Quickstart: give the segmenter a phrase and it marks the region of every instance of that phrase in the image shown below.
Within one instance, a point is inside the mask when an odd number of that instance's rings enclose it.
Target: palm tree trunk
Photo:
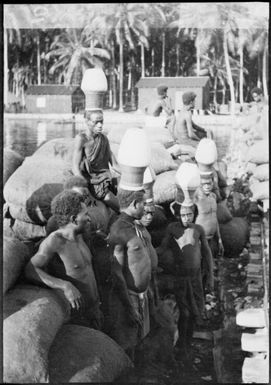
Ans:
[[[176,45],[176,68],[177,66],[176,71],[176,76],[179,76],[180,62],[180,44],[179,41]]]
[[[215,76],[214,83],[214,91],[213,102],[215,106],[215,109],[217,109],[217,76]]]
[[[239,87],[239,99],[241,106],[242,106],[244,102],[243,87],[244,76],[243,69],[243,48],[241,44],[240,46],[240,70]]]
[[[37,77],[38,85],[41,85],[41,76],[40,59],[40,40],[39,33],[37,33]]]
[[[4,105],[7,106],[8,100],[8,43],[7,34],[7,30],[8,29],[4,28]]]
[[[136,110],[136,106],[135,89],[135,77],[134,79],[135,71],[135,59],[134,55],[132,55],[131,60],[131,108],[132,110]]]
[[[152,62],[151,60],[152,64],[151,65],[152,69],[151,74],[152,72],[152,76],[154,76],[155,70],[154,72],[155,68],[154,55],[154,48],[151,49],[151,54]]]
[[[120,66],[119,83],[119,112],[123,112],[123,76],[123,40],[121,40],[120,43]]]
[[[145,62],[144,47],[143,43],[141,43],[141,77],[144,78],[145,76]]]
[[[257,83],[257,87],[260,88],[262,87],[261,78],[261,62],[260,53],[258,53],[258,74]]]
[[[235,110],[235,102],[234,87],[232,75],[230,66],[228,49],[227,42],[227,36],[225,31],[224,30],[223,47],[225,58],[225,62],[228,80],[229,85],[230,89],[231,101],[230,106],[231,104],[230,113],[233,114],[234,114]]]
[[[112,61],[112,95],[113,99],[112,104],[112,108],[115,109],[117,108],[117,90],[116,83],[115,66],[115,44],[113,40],[111,45]]]
[[[162,35],[162,60],[161,75],[163,77],[165,77],[165,32],[163,32]]]
[[[267,59],[268,57],[267,52],[268,46],[266,45],[264,49],[263,58],[263,67],[262,72],[263,72],[262,76],[263,82],[263,92],[265,97],[267,98],[268,96],[267,78]]]
[[[197,64],[197,75],[199,78],[200,74],[200,47],[198,43],[196,47]]]

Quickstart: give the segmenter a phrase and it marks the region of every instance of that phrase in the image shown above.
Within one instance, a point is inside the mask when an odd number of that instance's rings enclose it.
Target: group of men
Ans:
[[[216,238],[220,252],[224,252],[216,216],[216,204],[219,200],[215,194],[214,175],[210,176],[209,180],[202,180],[201,189],[196,195],[195,204],[188,207],[181,204],[175,206],[175,220],[168,225],[165,236],[157,250],[153,247],[150,234],[147,229],[153,218],[155,207],[153,200],[147,199],[144,189],[137,191],[118,188],[110,174],[109,164],[117,169],[118,165],[111,151],[108,139],[103,133],[103,110],[85,111],[86,131],[76,135],[72,168],[74,176],[64,185],[64,190],[53,199],[51,206],[52,215],[47,225],[47,236],[41,243],[38,250],[28,263],[25,269],[26,278],[33,282],[59,291],[71,305],[71,322],[100,330],[106,333],[118,343],[133,360],[136,345],[149,333],[155,308],[158,304],[160,297],[157,282],[157,271],[159,262],[168,251],[172,253],[174,264],[172,269],[178,278],[178,283],[174,290],[181,314],[179,322],[179,345],[184,348],[184,355],[189,346],[193,332],[193,324],[204,312],[204,295],[206,291],[212,292],[214,287],[213,272],[213,262],[214,252],[212,242]],[[175,114],[166,95],[166,87],[162,86],[159,90],[161,101],[156,110],[165,109],[168,116],[168,128],[181,143],[186,139],[198,141],[209,133],[193,124],[191,114],[196,95],[191,92],[182,95],[185,109],[175,128]],[[111,218],[106,229],[97,229],[91,219],[91,211],[96,201],[101,201],[110,209]]]

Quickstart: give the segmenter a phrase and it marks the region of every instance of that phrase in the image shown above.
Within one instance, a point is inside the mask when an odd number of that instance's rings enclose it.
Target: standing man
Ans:
[[[85,113],[86,133],[79,133],[75,138],[75,142],[72,167],[73,174],[79,176],[85,177],[89,183],[90,193],[97,199],[103,200],[104,203],[117,212],[119,211],[119,205],[116,197],[109,168],[109,163],[113,165],[112,154],[108,139],[102,132],[103,126],[103,114],[102,110],[87,111]]]
[[[175,294],[180,311],[180,317],[178,326],[179,332],[179,344],[182,354],[184,360],[187,359],[193,333],[195,322],[201,319],[204,309],[205,302],[202,281],[202,272],[201,268],[202,260],[206,260],[206,264],[208,267],[206,287],[209,291],[213,291],[214,282],[213,279],[213,268],[211,252],[206,238],[204,229],[199,225],[194,223],[195,217],[195,205],[187,206],[179,205],[179,220],[169,224],[164,238],[157,251],[159,257],[169,250],[171,251],[174,262],[173,267],[174,271],[173,280],[173,293]]]
[[[195,102],[196,94],[193,92],[185,92],[182,97],[183,101],[183,110],[181,110],[177,118],[176,124],[173,130],[170,131],[174,139],[180,144],[192,145],[193,147],[197,146],[199,141],[203,138],[208,137],[212,138],[212,133],[208,130],[201,127],[195,124],[192,120],[192,111],[195,107]]]
[[[100,301],[92,263],[92,256],[88,247],[83,239],[82,234],[89,220],[87,207],[84,202],[82,195],[70,190],[64,190],[53,199],[51,206],[52,212],[58,223],[59,229],[48,235],[40,245],[37,252],[26,265],[25,272],[26,277],[31,281],[38,284],[43,284],[52,289],[57,289],[61,290],[71,306],[71,322],[80,325],[98,329],[101,329],[103,316],[100,310]],[[60,258],[62,264],[56,259]]]
[[[157,117],[164,111],[167,117],[167,119],[165,128],[173,129],[175,125],[176,121],[174,110],[172,106],[172,102],[170,98],[168,97],[167,93],[168,87],[164,85],[159,85],[157,88],[158,99],[157,100],[152,107],[149,112],[152,116]]]
[[[118,196],[121,212],[119,217],[113,224],[110,229],[109,242],[112,252],[113,257],[112,268],[112,294],[110,302],[109,321],[107,332],[127,353],[133,360],[135,347],[144,334],[149,328],[149,324],[148,306],[146,306],[147,292],[151,278],[151,259],[142,233],[135,221],[141,219],[144,212],[144,190],[136,191],[130,191],[119,188],[117,197]]]

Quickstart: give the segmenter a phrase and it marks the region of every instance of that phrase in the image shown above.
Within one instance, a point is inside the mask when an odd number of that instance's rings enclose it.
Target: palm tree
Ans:
[[[71,84],[80,84],[85,69],[92,67],[102,67],[103,63],[101,59],[110,59],[110,56],[107,50],[97,47],[98,41],[94,39],[92,35],[89,34],[89,30],[87,29],[66,29],[59,35],[55,37],[55,39],[51,45],[50,50],[45,57],[49,60],[54,57],[55,61],[48,72],[51,74],[55,73],[57,70],[61,70],[61,74],[64,75],[64,83],[68,85]]]
[[[116,42],[119,46],[119,111],[123,112],[123,94],[124,72],[124,46],[127,42],[128,47],[133,51],[136,49],[135,42],[136,40],[144,44],[147,33],[146,32],[146,12],[143,4],[131,3],[114,3],[101,11],[100,14],[101,29],[107,29],[109,34],[115,35]]]
[[[170,23],[170,28],[177,28],[177,36],[182,37],[180,36],[188,35],[191,39],[195,41],[196,51],[197,76],[200,76],[200,59],[201,55],[204,55],[209,47],[213,33],[215,33],[218,26],[216,17],[217,11],[216,5],[211,3],[206,4],[202,3],[200,8],[198,4],[188,3],[179,3],[176,11],[175,20]]]

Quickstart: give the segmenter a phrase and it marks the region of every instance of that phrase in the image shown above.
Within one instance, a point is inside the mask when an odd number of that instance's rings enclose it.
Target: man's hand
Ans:
[[[70,303],[72,308],[78,310],[83,306],[83,301],[82,296],[79,290],[70,282],[66,282],[64,288],[64,294],[66,298],[69,302]]]

